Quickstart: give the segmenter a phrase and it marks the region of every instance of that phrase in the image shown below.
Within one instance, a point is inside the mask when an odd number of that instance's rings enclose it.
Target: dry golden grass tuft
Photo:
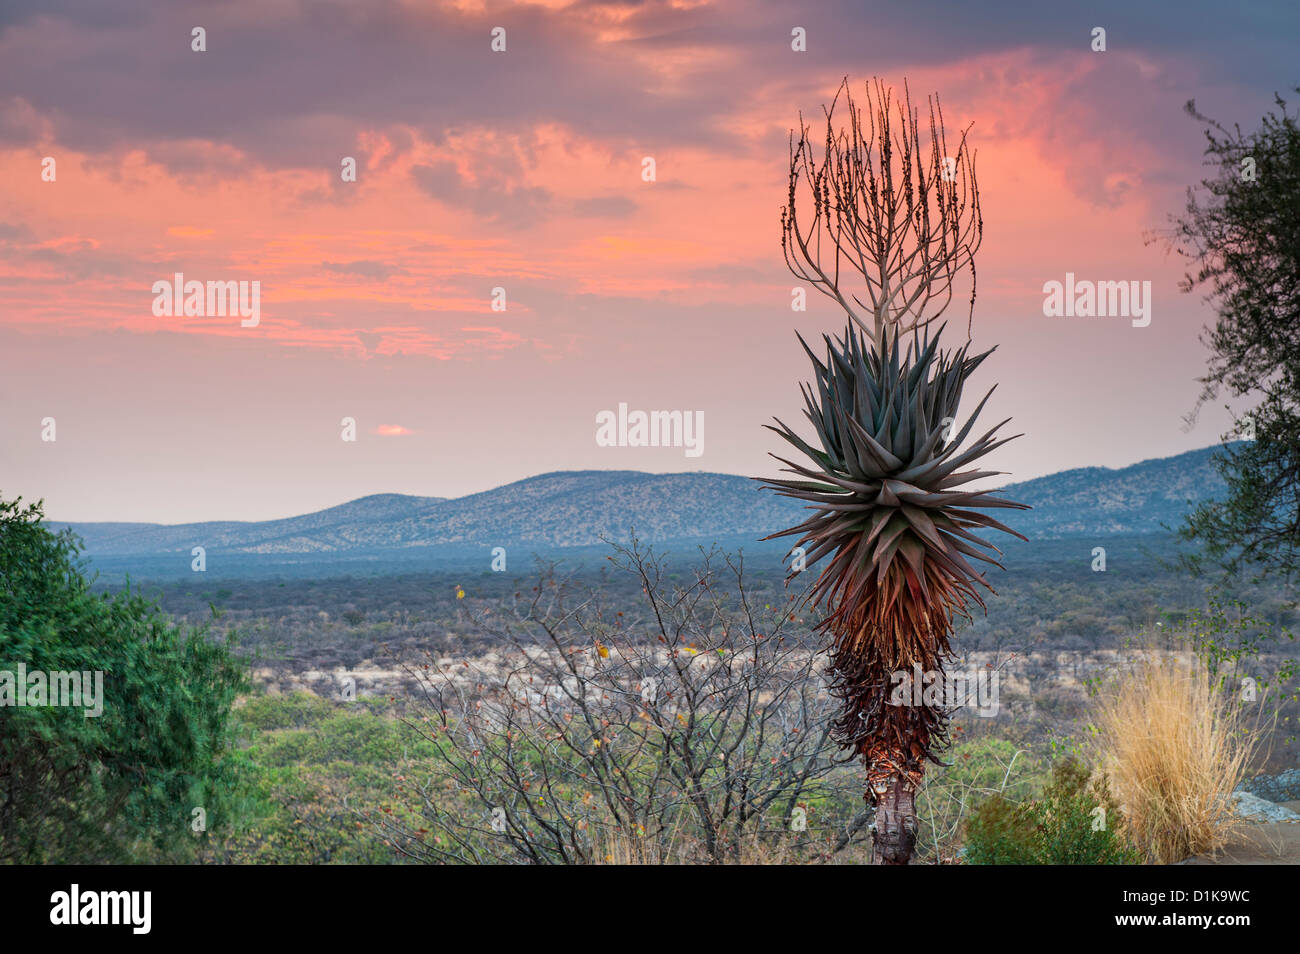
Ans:
[[[1142,653],[1122,676],[1099,697],[1098,724],[1102,760],[1125,814],[1129,834],[1150,863],[1171,864],[1191,856],[1219,851],[1246,826],[1234,812],[1231,795],[1243,778],[1259,738],[1240,704],[1216,686],[1203,661],[1192,654]]]

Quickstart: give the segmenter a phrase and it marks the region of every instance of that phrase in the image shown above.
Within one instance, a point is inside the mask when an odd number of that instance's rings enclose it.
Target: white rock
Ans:
[[[1300,815],[1285,807],[1262,799],[1250,793],[1238,790],[1231,795],[1235,804],[1235,813],[1244,818],[1269,822],[1300,822]]]

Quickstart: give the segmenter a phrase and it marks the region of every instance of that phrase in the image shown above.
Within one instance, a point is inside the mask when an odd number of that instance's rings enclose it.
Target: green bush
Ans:
[[[229,829],[207,844],[201,860],[210,863],[253,864],[384,864],[402,860],[377,833],[371,818],[397,818],[415,828],[421,824],[418,814],[404,807],[409,798],[403,777],[408,774],[424,782],[436,756],[435,744],[420,737],[391,713],[383,701],[366,695],[350,703],[332,702],[302,691],[251,698],[234,712],[242,743],[236,755],[241,767],[235,818]]]
[[[243,669],[228,649],[200,631],[176,628],[152,602],[128,591],[113,597],[94,594],[77,561],[78,544],[69,533],[55,534],[43,526],[40,506],[0,501],[0,671],[102,673],[102,714],[92,717],[76,706],[6,704],[0,711],[0,861],[36,864],[177,860],[191,856],[199,836],[191,826],[201,808],[208,828],[219,827],[226,818],[232,771],[230,709],[243,684]]]
[[[1090,781],[1091,773],[1086,766],[1072,758],[1055,763],[1051,782],[1039,798],[1016,803],[997,795],[983,803],[967,823],[964,861],[971,864],[1101,865],[1138,863],[1137,852],[1124,837],[1121,811],[1110,792],[1105,775]]]

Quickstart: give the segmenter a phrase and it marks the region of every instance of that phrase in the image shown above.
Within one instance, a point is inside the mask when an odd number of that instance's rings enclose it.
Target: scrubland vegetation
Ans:
[[[462,576],[135,585],[131,596],[96,593],[76,570],[72,542],[42,535],[33,513],[9,507],[5,527],[10,551],[44,555],[6,573],[3,658],[33,644],[38,593],[45,618],[64,620],[69,634],[57,662],[135,673],[132,693],[115,695],[102,723],[63,711],[5,713],[0,768],[21,790],[62,780],[58,799],[0,798],[0,848],[5,860],[201,861],[223,863],[862,863],[870,856],[870,817],[863,802],[860,765],[843,763],[830,737],[826,664],[796,587],[786,588],[780,566],[720,553],[662,559],[639,548],[612,551],[603,568],[539,565],[531,576],[488,573]],[[1156,559],[1139,573],[1097,575],[1051,560],[1003,579],[989,615],[959,629],[951,670],[996,671],[1000,689],[997,713],[955,712],[952,744],[929,770],[918,803],[917,863],[1103,863],[1133,860],[1164,862],[1217,847],[1235,822],[1222,799],[1243,775],[1294,762],[1295,650],[1283,593],[1254,587],[1210,599]],[[146,651],[172,660],[165,686],[131,660]],[[139,765],[106,758],[132,738]],[[1247,676],[1257,695],[1247,703],[1238,689]],[[1264,609],[1247,615],[1233,595]]]
[[[715,554],[707,572],[675,561],[627,562],[624,554],[599,571],[543,567],[537,578],[483,576],[251,585],[245,593],[210,591],[221,625],[249,629],[257,693],[238,709],[253,807],[215,856],[234,862],[273,856],[300,861],[860,863],[870,849],[858,766],[840,763],[825,735],[826,703],[812,626],[776,566],[729,564]],[[1238,594],[1265,606],[1272,619],[1253,618],[1222,594],[1195,602],[1187,579],[1155,558],[1136,579],[1091,576],[1056,564],[1006,580],[989,612],[959,632],[957,667],[997,669],[1002,701],[996,717],[957,713],[953,745],[930,771],[919,801],[918,862],[1085,863],[1155,861],[1216,848],[1237,823],[1220,797],[1247,773],[1293,762],[1294,648],[1283,594],[1255,586]],[[728,762],[715,756],[735,742],[737,699],[754,689],[781,731],[750,735]],[[622,688],[631,702],[601,706],[545,694],[568,676],[580,676],[607,695]],[[738,642],[757,632],[772,637],[758,670],[733,667],[721,677],[711,660],[743,659]],[[644,705],[642,680],[653,672],[660,692],[696,695],[678,707]],[[1261,702],[1247,710],[1223,701],[1246,674],[1254,678]],[[165,602],[213,615],[191,586],[164,592]],[[511,683],[533,693],[532,705],[498,706]],[[1096,806],[1107,806],[1107,829],[1093,833]],[[1160,725],[1203,728],[1170,737]],[[348,678],[356,681],[357,701],[342,698]],[[1167,674],[1162,697],[1146,681]],[[1202,681],[1178,682],[1179,664]],[[1031,607],[1057,608],[1049,624]],[[665,650],[690,664],[666,666]]]

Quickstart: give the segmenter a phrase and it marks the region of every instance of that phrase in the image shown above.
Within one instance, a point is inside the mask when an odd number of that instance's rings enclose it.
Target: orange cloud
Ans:
[[[167,234],[178,237],[185,238],[206,238],[214,235],[214,230],[210,228],[206,229],[188,226],[173,226],[168,228]]]

